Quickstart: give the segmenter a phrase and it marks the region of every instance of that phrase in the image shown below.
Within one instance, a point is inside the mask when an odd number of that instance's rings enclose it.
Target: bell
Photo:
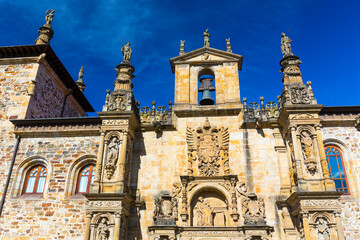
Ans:
[[[205,89],[203,92],[203,95],[201,100],[200,101],[200,105],[214,105],[214,101],[211,97],[211,93],[210,93],[209,89]]]

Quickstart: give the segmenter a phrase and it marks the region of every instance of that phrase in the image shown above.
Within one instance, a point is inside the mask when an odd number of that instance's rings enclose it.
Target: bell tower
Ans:
[[[218,50],[210,47],[209,39],[210,35],[207,30],[204,33],[204,46],[191,52],[185,53],[185,41],[180,41],[180,51],[179,56],[170,59],[172,71],[175,75],[175,82],[174,111],[180,110],[194,110],[227,109],[241,108],[239,80],[238,71],[241,70],[243,56],[231,52],[230,38],[226,42],[227,51]]]

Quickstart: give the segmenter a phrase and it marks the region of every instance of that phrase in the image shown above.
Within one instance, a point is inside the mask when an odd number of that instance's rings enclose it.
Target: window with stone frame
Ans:
[[[44,191],[47,175],[47,170],[44,166],[40,165],[35,165],[37,166],[32,167],[27,173],[24,185],[23,192],[25,194],[42,194]]]
[[[325,149],[326,157],[328,165],[330,176],[332,180],[334,180],[337,192],[338,191],[344,191],[345,194],[350,194],[348,182],[342,153],[340,149],[338,147],[334,146],[326,146]]]
[[[90,189],[90,187],[94,180],[94,178],[95,172],[94,174],[95,169],[95,165],[91,164],[84,167],[83,167],[79,173],[77,182],[76,193],[88,193]]]

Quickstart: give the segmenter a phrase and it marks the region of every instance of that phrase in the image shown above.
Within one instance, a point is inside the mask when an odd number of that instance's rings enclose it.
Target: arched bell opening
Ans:
[[[216,103],[216,99],[215,86],[211,83],[215,83],[215,76],[214,72],[210,69],[206,68],[207,69],[202,69],[198,74],[198,75],[199,86],[198,91],[203,93],[202,94],[201,99],[200,97],[201,94],[199,94],[199,105],[213,105]]]
[[[207,188],[200,191],[194,195],[191,201],[190,208],[190,226],[207,227],[222,227],[229,226],[229,211],[226,196],[219,191],[215,189],[211,188]]]

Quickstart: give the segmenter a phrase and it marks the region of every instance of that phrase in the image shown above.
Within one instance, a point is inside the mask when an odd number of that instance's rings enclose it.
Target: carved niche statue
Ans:
[[[316,227],[318,238],[318,240],[329,240],[331,239],[330,234],[330,230],[327,222],[325,218],[321,217],[317,219],[316,223]]]
[[[230,174],[229,165],[229,158],[228,154],[229,140],[229,135],[228,128],[221,127],[219,128],[215,127],[211,127],[209,120],[206,118],[205,122],[202,128],[199,127],[196,131],[188,126],[186,132],[186,138],[188,146],[188,173],[191,175],[193,172],[193,162],[198,160],[199,175],[204,176],[218,176],[220,173],[220,167],[222,163],[224,167],[224,174]]]
[[[213,216],[214,208],[210,206],[210,202],[208,200],[204,200],[204,198],[203,197],[199,197],[196,207],[198,211],[198,215],[200,216],[198,219],[198,226],[213,226]]]
[[[293,55],[291,47],[291,44],[289,44],[293,41],[284,33],[281,33],[281,51],[284,57],[286,56]]]
[[[103,217],[100,221],[100,222],[97,227],[96,234],[96,240],[108,240],[109,238],[110,233],[108,223],[108,219],[105,217]]]
[[[310,174],[314,175],[317,171],[317,165],[313,148],[313,141],[308,131],[302,131],[301,134],[301,142],[302,150],[305,162],[306,167]]]
[[[126,62],[130,62],[132,55],[132,50],[130,46],[130,42],[127,42],[126,45],[124,45],[121,49],[123,56],[123,61]]]
[[[46,11],[46,15],[45,19],[46,21],[46,25],[51,25],[52,22],[54,17],[55,10],[50,9]]]
[[[118,137],[114,136],[110,141],[108,145],[107,161],[105,166],[107,178],[110,180],[114,173],[116,169],[116,165],[119,153],[119,141]]]
[[[204,33],[203,32],[204,38],[204,45],[205,47],[209,47],[210,45],[209,40],[210,36],[209,29],[206,29]]]

